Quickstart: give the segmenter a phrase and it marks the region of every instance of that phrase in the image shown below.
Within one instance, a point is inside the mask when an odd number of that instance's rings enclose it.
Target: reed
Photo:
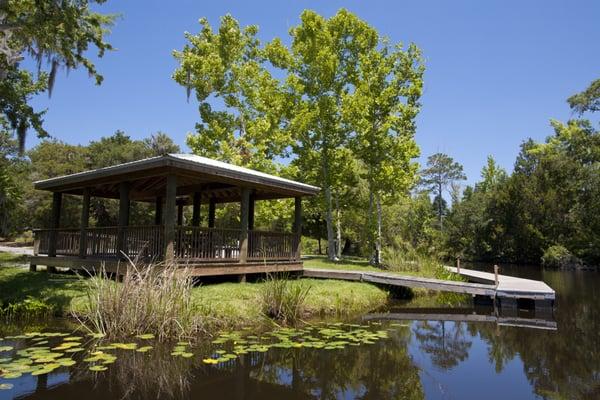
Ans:
[[[86,329],[110,337],[124,337],[133,335],[151,333],[161,340],[188,337],[204,331],[202,317],[196,313],[192,296],[193,282],[186,269],[175,265],[164,265],[160,264],[141,266],[128,259],[125,273],[121,283],[111,280],[105,270],[88,280],[86,289],[87,301],[74,315]]]
[[[275,321],[284,325],[295,325],[301,321],[303,316],[307,310],[307,298],[312,288],[311,285],[302,280],[293,280],[286,276],[277,276],[269,274],[266,279],[260,290],[260,299],[262,311],[265,315]]]

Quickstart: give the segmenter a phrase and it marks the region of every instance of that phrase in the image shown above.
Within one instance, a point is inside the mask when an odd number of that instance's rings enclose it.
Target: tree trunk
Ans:
[[[336,245],[337,243],[336,250],[336,257],[338,260],[341,259],[342,252],[341,241],[341,215],[339,206],[339,202],[337,196],[336,197]]]
[[[377,196],[376,204],[377,208],[377,227],[375,245],[375,257],[374,259],[375,265],[379,266],[382,261],[381,253],[382,241],[381,235],[382,229],[382,211],[380,198],[381,197]]]
[[[321,239],[319,236],[318,241],[318,254],[321,255],[322,255],[322,250]]]
[[[443,229],[442,207],[442,187],[441,182],[438,187],[438,215],[439,219],[440,231],[444,230]]]
[[[332,206],[331,189],[327,186],[324,191],[327,210],[326,211],[327,241],[328,239],[327,248],[327,253],[329,260],[335,260],[335,244],[333,224]]]

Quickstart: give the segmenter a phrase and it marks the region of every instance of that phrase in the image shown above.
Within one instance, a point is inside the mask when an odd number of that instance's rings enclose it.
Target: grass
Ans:
[[[0,252],[0,266],[3,264],[19,264],[26,263],[27,261],[27,257],[26,255],[22,255],[5,252]]]
[[[106,284],[104,296],[115,296],[114,299],[124,299],[119,292],[110,292],[116,288],[123,288],[127,286],[111,281],[103,281],[99,283],[93,279],[83,279],[75,275],[59,274],[50,274],[43,271],[34,273],[22,268],[3,264],[0,268],[0,309],[5,309],[11,304],[22,308],[14,310],[13,317],[42,316],[32,310],[28,312],[26,307],[33,307],[33,303],[41,303],[44,310],[43,315],[67,316],[73,313],[89,317],[91,300],[98,299],[98,284]],[[254,283],[225,283],[195,286],[189,292],[191,309],[195,317],[201,318],[204,331],[212,334],[225,329],[236,329],[274,323],[264,311],[264,292],[267,291],[268,281]],[[386,304],[388,297],[388,292],[376,286],[364,283],[329,280],[304,279],[291,281],[290,286],[301,285],[311,286],[304,299],[298,317],[304,319],[320,318],[330,316],[354,316],[374,310]],[[15,259],[0,252],[0,258],[7,260]],[[25,306],[29,301],[31,305]]]

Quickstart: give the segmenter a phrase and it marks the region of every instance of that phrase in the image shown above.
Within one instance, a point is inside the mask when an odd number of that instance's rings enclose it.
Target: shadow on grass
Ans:
[[[74,275],[52,274],[45,272],[30,272],[19,268],[2,266],[0,269],[0,308],[3,308],[10,304],[18,304],[30,299],[34,299],[42,302],[51,307],[55,315],[61,315],[67,312],[73,298],[84,295],[84,284],[80,278]]]

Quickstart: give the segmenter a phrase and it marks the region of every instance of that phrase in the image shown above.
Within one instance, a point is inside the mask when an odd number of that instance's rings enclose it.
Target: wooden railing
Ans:
[[[269,261],[278,260],[297,260],[300,258],[299,251],[299,235],[292,233],[275,232],[252,230],[249,233],[248,260],[265,260]]]
[[[83,230],[85,237],[81,241],[81,229],[42,229],[34,231],[37,254],[50,254],[52,248],[51,241],[53,234],[56,239],[55,254],[61,256],[81,256],[93,258],[116,258],[120,256],[118,245],[120,232],[123,236],[123,252],[132,259],[159,260],[163,258],[165,245],[164,238],[164,226],[152,225],[153,226],[104,227],[91,227]],[[229,229],[186,226],[176,226],[175,231],[174,254],[177,261],[208,261],[236,262],[240,260],[240,241],[241,229]],[[292,261],[299,260],[299,238],[298,234],[248,230],[248,261]],[[80,251],[80,246],[83,242],[85,251]]]
[[[175,258],[179,259],[199,261],[232,261],[239,260],[240,252],[240,230],[236,229],[207,228],[203,227],[182,226],[176,227],[175,244]]]

